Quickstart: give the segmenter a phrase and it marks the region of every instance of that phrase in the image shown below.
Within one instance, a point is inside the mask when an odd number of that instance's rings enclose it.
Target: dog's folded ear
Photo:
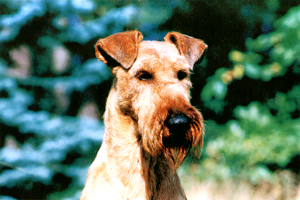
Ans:
[[[129,69],[135,61],[138,53],[138,47],[143,38],[142,34],[138,31],[128,31],[126,32],[118,33],[110,36],[106,38],[98,40],[98,41],[95,46],[96,50],[96,56],[99,60],[104,62],[107,66],[112,67],[118,66],[120,65],[125,68]]]
[[[191,66],[191,70],[192,69],[194,64],[198,61],[198,63],[201,59],[202,61],[203,55],[208,46],[201,40],[192,37],[176,32],[170,32],[165,36],[164,40],[167,42],[174,43],[177,48],[180,54],[186,57],[187,60]]]

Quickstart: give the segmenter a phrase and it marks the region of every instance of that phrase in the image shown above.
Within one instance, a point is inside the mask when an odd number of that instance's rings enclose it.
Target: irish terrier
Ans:
[[[187,199],[176,173],[177,168],[193,146],[200,156],[203,142],[203,118],[199,111],[190,104],[190,92],[191,84],[189,76],[195,62],[199,60],[207,46],[203,41],[175,32],[168,33],[164,38],[164,42],[154,41],[142,41],[143,35],[136,30],[116,34],[100,40],[96,43],[96,57],[110,67],[115,78],[107,100],[106,110],[104,115],[105,129],[105,136],[101,147],[94,161],[89,170],[86,184],[80,200],[96,200],[100,199],[119,200],[172,200]]]

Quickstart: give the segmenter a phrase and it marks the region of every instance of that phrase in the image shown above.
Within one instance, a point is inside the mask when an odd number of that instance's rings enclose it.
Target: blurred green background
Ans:
[[[102,63],[96,60],[94,54],[94,45],[99,38],[118,32],[137,29],[143,33],[145,40],[162,40],[168,31],[176,31],[202,39],[209,45],[204,61],[195,67],[192,77],[192,102],[202,113],[206,122],[205,144],[201,160],[189,156],[178,171],[189,199],[300,199],[300,11],[299,0],[216,0],[212,1],[204,0],[193,1],[179,0],[169,1],[151,0],[111,0],[0,0],[0,200],[21,199],[59,199],[72,200],[78,199],[85,182],[87,170],[100,147],[104,131],[102,120],[106,99],[112,79],[109,69]]]

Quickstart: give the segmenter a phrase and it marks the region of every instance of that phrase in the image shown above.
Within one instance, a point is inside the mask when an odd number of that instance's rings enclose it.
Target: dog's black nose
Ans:
[[[173,114],[166,122],[166,126],[168,127],[169,131],[171,134],[175,134],[175,138],[176,136],[176,135],[180,134],[184,135],[187,132],[190,127],[189,121],[187,117],[185,115],[181,114]]]

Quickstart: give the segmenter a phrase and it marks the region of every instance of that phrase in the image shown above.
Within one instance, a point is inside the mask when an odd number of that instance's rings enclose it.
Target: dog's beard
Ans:
[[[169,132],[167,132],[163,138],[163,142],[165,150],[164,151],[167,158],[174,163],[174,170],[176,170],[185,158],[189,152],[192,148],[195,150],[195,155],[201,156],[201,151],[203,144],[203,120],[202,116],[197,110],[193,108],[188,111],[184,112],[187,116],[190,123],[189,124],[189,128],[186,133],[179,134],[174,136],[174,134]]]
[[[191,149],[194,148],[196,156],[197,154],[200,158],[203,141],[203,120],[202,116],[199,111],[192,107],[187,107],[187,110],[182,110],[179,112],[183,113],[188,117],[189,124],[189,128],[186,133],[176,134],[171,133],[166,125],[166,120],[172,111],[166,109],[163,113],[160,109],[159,114],[152,113],[142,119],[146,123],[138,123],[145,125],[143,127],[139,127],[142,138],[142,143],[143,147],[150,155],[155,157],[159,156],[163,154],[174,166],[174,171],[176,170],[185,158]],[[178,109],[174,112],[178,112]]]

